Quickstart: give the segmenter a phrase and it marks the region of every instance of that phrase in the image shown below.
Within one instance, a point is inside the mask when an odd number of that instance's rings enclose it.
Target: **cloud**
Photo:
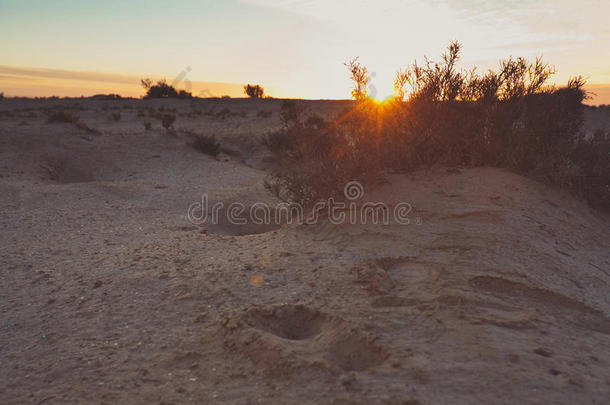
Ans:
[[[139,83],[139,78],[132,76],[120,74],[80,71],[25,67],[20,67],[0,65],[0,73],[21,77],[62,79],[113,83],[119,83],[128,84]]]
[[[71,96],[90,95],[100,93],[116,93],[126,96],[139,96],[143,94],[143,90],[140,85],[140,79],[148,75],[141,76],[99,72],[93,72],[43,68],[0,65],[0,87],[6,90],[10,95],[25,96],[37,95],[46,96],[50,95],[65,96]],[[190,84],[193,95],[203,97],[212,97],[224,95],[235,97],[243,96],[242,84],[232,83],[192,81]],[[181,88],[187,87],[188,76],[180,78],[175,84],[176,87]],[[173,83],[174,79],[168,78],[168,82]],[[161,77],[152,77],[153,80],[157,80]]]

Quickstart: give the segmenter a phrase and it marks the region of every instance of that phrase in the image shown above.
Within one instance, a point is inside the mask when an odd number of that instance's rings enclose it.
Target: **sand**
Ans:
[[[0,101],[0,234],[2,283],[0,289],[0,402],[4,404],[119,403],[281,404],[606,403],[610,395],[610,218],[567,193],[498,168],[435,168],[408,174],[392,174],[376,190],[365,190],[365,200],[392,205],[410,203],[409,224],[332,224],[323,217],[317,224],[237,227],[228,223],[195,225],[187,219],[187,208],[207,193],[214,202],[276,205],[278,201],[265,187],[271,161],[259,138],[280,125],[278,100],[140,101],[6,100]],[[189,147],[189,136],[180,130],[216,135],[224,151],[216,158]],[[61,104],[96,132],[88,132],[69,124],[47,124],[43,111]],[[176,132],[169,135],[147,109],[177,110]],[[328,114],[342,110],[346,102],[308,102],[308,109]],[[259,111],[272,111],[271,117],[256,116]],[[152,122],[152,130],[144,130],[144,121]],[[224,119],[216,114],[227,107]],[[120,121],[110,117],[120,111]]]

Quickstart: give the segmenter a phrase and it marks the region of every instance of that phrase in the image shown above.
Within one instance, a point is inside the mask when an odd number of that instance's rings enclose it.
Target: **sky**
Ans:
[[[243,96],[241,88],[246,83],[260,83],[270,96],[292,98],[349,98],[351,85],[344,63],[357,56],[372,74],[373,92],[377,98],[384,98],[392,93],[392,79],[396,70],[424,57],[437,59],[452,39],[464,44],[461,65],[466,71],[476,65],[481,72],[498,66],[498,61],[511,55],[532,58],[541,55],[557,69],[553,83],[564,84],[570,76],[581,75],[587,78],[590,90],[597,94],[591,103],[610,104],[610,25],[607,20],[610,10],[610,1],[478,0],[176,0],[89,1],[85,0],[0,0],[0,91],[9,96],[86,96],[99,93],[117,93],[128,96],[140,96],[144,93],[138,82],[144,77],[163,78],[200,96]]]

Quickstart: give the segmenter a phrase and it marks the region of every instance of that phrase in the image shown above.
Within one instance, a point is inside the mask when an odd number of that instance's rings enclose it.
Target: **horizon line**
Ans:
[[[172,82],[167,76],[157,75],[144,75],[109,72],[98,72],[94,71],[7,65],[0,65],[0,93],[3,93],[5,98],[32,98],[36,99],[53,98],[89,98],[93,96],[116,94],[125,99],[142,99],[143,90],[139,81],[144,78],[150,78],[156,81],[164,79],[178,89],[185,87],[177,85],[188,83],[191,89],[198,87],[200,96],[194,94],[192,98],[203,99],[213,99],[228,96],[234,99],[247,99],[242,92],[245,84],[234,82],[212,81],[191,81],[185,78],[188,70],[179,73]],[[592,97],[584,104],[599,105],[610,104],[610,83],[586,83],[585,88]],[[269,96],[275,99],[346,101],[352,98],[307,98],[284,96]],[[62,85],[61,81],[68,82],[86,82],[99,84],[86,87]],[[50,90],[36,95],[32,90],[42,87],[59,89],[58,94],[51,94]],[[25,85],[18,83],[8,86],[2,81],[9,80],[20,82],[26,81]],[[117,88],[106,86],[100,87],[99,83],[111,83],[121,85]],[[267,90],[275,91],[274,87],[258,83]],[[50,83],[47,79],[55,79],[61,83]],[[14,90],[8,92],[2,88]],[[61,89],[65,90],[63,96]]]

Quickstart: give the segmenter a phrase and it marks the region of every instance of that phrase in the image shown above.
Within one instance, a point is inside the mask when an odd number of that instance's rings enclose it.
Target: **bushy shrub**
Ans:
[[[62,110],[54,111],[49,114],[46,123],[68,123],[72,124],[76,123],[79,119],[78,117]]]
[[[264,88],[259,85],[252,85],[248,84],[244,86],[244,92],[248,97],[253,98],[263,98],[264,96]]]
[[[66,123],[74,125],[75,127],[88,133],[95,134],[101,133],[97,130],[89,127],[86,123],[82,122],[78,116],[69,113],[62,110],[58,110],[56,111],[48,112],[47,123]]]
[[[166,79],[159,80],[156,84],[153,84],[152,80],[147,78],[141,80],[141,85],[146,91],[145,99],[164,98],[192,98],[192,94],[184,90],[177,90],[173,85],[167,84]]]
[[[216,140],[214,136],[200,135],[195,135],[193,140],[192,145],[195,149],[205,154],[213,156],[217,156],[220,152],[220,144]]]
[[[353,61],[348,67],[355,84],[353,95],[358,103],[328,123],[316,116],[305,121],[295,102],[286,102],[281,106],[282,129],[265,137],[265,144],[275,154],[278,165],[275,176],[291,197],[300,202],[312,202],[319,198],[340,197],[343,185],[350,180],[373,183],[387,170],[411,170],[426,165],[473,166],[487,165],[508,168],[560,186],[570,187],[591,201],[608,207],[610,151],[608,134],[598,134],[591,140],[582,136],[582,103],[586,96],[583,78],[572,78],[565,87],[550,86],[546,84],[554,69],[539,58],[532,62],[519,58],[501,61],[499,70],[478,75],[475,70],[465,72],[457,68],[462,45],[452,42],[439,63],[427,60],[422,66],[415,63],[397,73],[395,81],[396,98],[381,104],[367,98],[366,69]]]
[[[577,145],[572,154],[570,176],[571,182],[570,186],[576,190],[594,205],[595,205],[610,211],[610,131],[606,131],[598,130],[591,138],[583,137]]]
[[[111,119],[115,121],[120,121],[122,116],[120,112],[115,112],[111,114]]]
[[[160,117],[161,123],[163,127],[167,130],[169,130],[172,126],[176,119],[176,116],[172,114],[162,114]]]
[[[356,109],[334,120],[332,125],[317,115],[305,119],[300,109],[294,108],[294,104],[285,103],[282,110],[284,126],[281,130],[270,134],[265,138],[264,143],[274,153],[277,163],[274,182],[284,187],[289,198],[302,204],[310,204],[322,198],[343,198],[342,190],[345,183],[354,179],[366,183],[378,177],[378,166],[376,156],[368,156],[370,140],[359,136],[365,134],[374,124],[365,110]]]
[[[151,130],[152,126],[151,122],[147,121],[143,124],[146,131]]]
[[[285,126],[289,126],[293,125],[300,120],[303,110],[295,101],[291,100],[286,100],[281,103],[280,109],[280,117],[282,122]]]

